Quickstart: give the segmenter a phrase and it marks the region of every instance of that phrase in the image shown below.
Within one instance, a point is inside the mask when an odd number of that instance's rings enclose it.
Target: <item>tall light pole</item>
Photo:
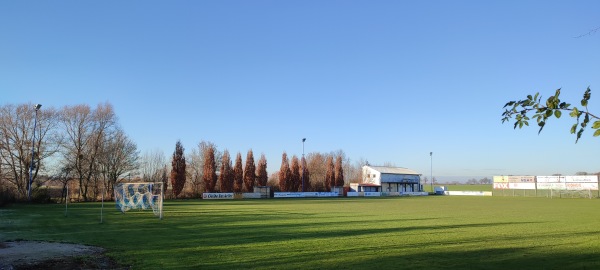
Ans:
[[[306,162],[305,164],[304,149],[304,144],[306,140],[306,138],[303,138],[302,141],[303,148],[302,161],[302,192],[304,192],[304,180],[305,170]]]
[[[34,108],[35,108],[34,128],[33,130],[32,143],[31,160],[29,174],[28,196],[28,200],[31,200],[31,189],[33,174],[32,175],[34,161],[35,139],[35,133],[37,124],[37,120],[38,112],[42,105],[40,104],[36,104]]]
[[[431,176],[430,180],[431,188],[432,192],[434,192],[433,187],[433,183],[432,168],[432,153],[434,152],[430,152],[430,178]]]

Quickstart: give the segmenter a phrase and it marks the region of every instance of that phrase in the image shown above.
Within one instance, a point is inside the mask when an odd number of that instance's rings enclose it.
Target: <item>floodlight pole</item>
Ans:
[[[432,168],[432,153],[434,152],[430,152],[430,175],[431,179],[430,180],[431,188],[432,192],[434,192],[433,187],[433,183]]]
[[[32,140],[31,162],[30,164],[29,175],[28,196],[28,200],[31,201],[31,188],[33,177],[32,171],[33,171],[35,144],[35,133],[37,124],[37,120],[38,112],[42,105],[40,104],[36,104],[34,108],[35,108],[34,126]]]
[[[304,144],[306,140],[306,138],[303,138],[302,141],[303,148],[302,161],[302,192],[304,192],[304,181],[305,169],[306,163],[305,165],[304,148]]]

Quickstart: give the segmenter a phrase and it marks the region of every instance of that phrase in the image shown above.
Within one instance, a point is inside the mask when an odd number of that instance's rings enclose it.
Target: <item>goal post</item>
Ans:
[[[163,204],[164,192],[163,183],[159,182],[154,183],[150,182],[145,182],[143,183],[120,183],[114,186],[114,196],[117,209],[124,213],[132,209],[142,209],[140,210],[152,209],[153,213],[161,219],[163,218]]]
[[[593,194],[591,189],[574,189],[570,190],[562,189],[553,189],[552,188],[550,197],[553,198],[588,198],[590,199],[594,198],[594,194]]]

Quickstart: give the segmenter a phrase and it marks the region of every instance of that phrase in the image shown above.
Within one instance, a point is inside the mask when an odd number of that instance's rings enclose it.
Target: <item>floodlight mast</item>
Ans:
[[[34,108],[35,108],[34,126],[32,140],[31,160],[29,172],[28,191],[28,199],[30,202],[31,198],[31,188],[33,177],[33,172],[32,174],[34,161],[35,145],[35,135],[37,123],[38,112],[40,109],[42,105],[40,104],[36,104]]]
[[[433,187],[433,183],[432,168],[432,156],[433,152],[430,152],[430,175],[431,179],[430,180],[431,188],[432,192],[434,192]]]
[[[304,182],[305,168],[306,164],[304,154],[304,144],[306,140],[306,138],[303,138],[302,141],[303,148],[302,161],[302,192],[305,192],[304,187]]]

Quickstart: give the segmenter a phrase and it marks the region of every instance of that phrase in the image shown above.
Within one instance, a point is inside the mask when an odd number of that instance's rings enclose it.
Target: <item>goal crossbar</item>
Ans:
[[[120,183],[115,185],[114,190],[116,208],[123,213],[132,209],[140,209],[144,210],[148,209],[152,209],[153,213],[161,219],[163,215],[163,196],[164,192],[163,183],[141,182],[143,183]]]

